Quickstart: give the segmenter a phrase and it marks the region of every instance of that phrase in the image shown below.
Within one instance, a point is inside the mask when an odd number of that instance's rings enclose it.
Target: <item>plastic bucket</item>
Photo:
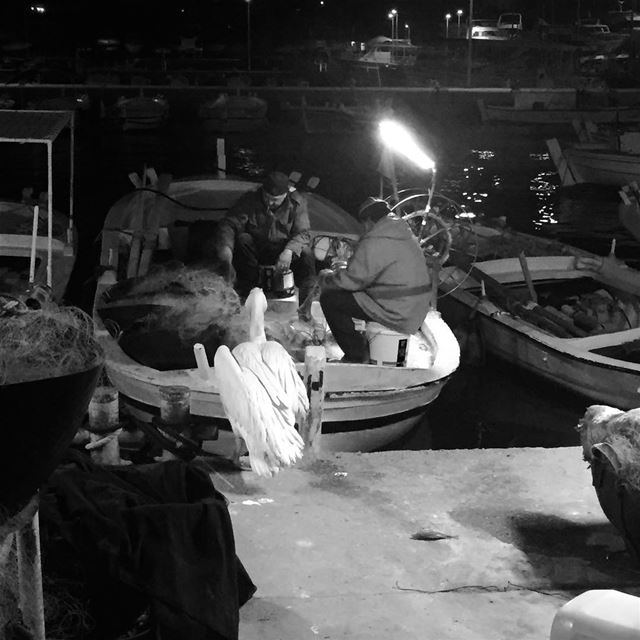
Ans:
[[[403,367],[406,363],[407,351],[409,336],[395,331],[375,322],[367,322],[365,329],[366,336],[369,344],[369,355],[371,364],[388,366]]]

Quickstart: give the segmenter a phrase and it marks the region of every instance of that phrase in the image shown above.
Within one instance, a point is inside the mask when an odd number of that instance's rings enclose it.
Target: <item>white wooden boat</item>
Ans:
[[[126,131],[133,130],[152,130],[160,128],[167,123],[169,115],[169,103],[163,96],[157,95],[152,97],[142,95],[128,98],[121,96],[116,103],[104,109],[104,118],[108,126]]]
[[[563,186],[570,186],[581,183],[592,183],[605,185],[622,186],[640,179],[640,154],[619,150],[602,143],[587,144],[579,143],[563,149],[555,137],[546,141],[550,156],[556,167]]]
[[[627,409],[640,406],[640,273],[627,267],[613,257],[601,257],[560,243],[522,234],[479,226],[474,229],[479,235],[465,250],[477,258],[472,268],[463,259],[444,267],[441,274],[439,306],[443,316],[452,327],[467,325],[473,316],[485,348],[492,355],[538,376],[589,401]]]
[[[551,125],[570,124],[575,120],[587,120],[597,123],[623,123],[640,121],[640,108],[627,106],[607,106],[600,104],[579,104],[577,91],[573,89],[546,89],[529,88],[513,90],[513,104],[488,104],[482,99],[477,100],[482,122],[497,122],[517,124],[547,124]],[[601,103],[606,96],[597,93],[592,96],[594,103]]]
[[[459,364],[442,350],[432,367],[395,367],[327,362],[324,374],[324,405],[321,445],[323,450],[368,451],[382,447],[405,434],[423,419],[430,403],[434,401]],[[102,244],[102,265],[112,268],[106,272],[111,284],[117,280],[113,273],[126,274],[121,265],[114,264],[114,256],[122,254],[121,244],[136,234],[136,211],[145,211],[148,220],[154,206],[161,207],[156,224],[160,229],[168,227],[174,258],[184,259],[187,245],[188,225],[201,221],[217,221],[241,194],[258,185],[246,181],[229,179],[179,180],[165,189],[171,200],[146,191],[137,191],[116,203],[107,216]],[[205,382],[198,372],[195,361],[189,368],[161,370],[142,364],[125,353],[118,339],[118,330],[104,321],[110,305],[109,293],[115,287],[104,282],[104,276],[97,292],[94,313],[98,338],[106,353],[106,371],[131,414],[140,420],[148,421],[159,414],[163,390],[168,386],[188,387],[190,394],[190,413],[195,418],[220,427],[221,438],[230,434],[215,383],[215,369],[212,382]],[[353,242],[361,233],[360,225],[338,206],[312,192],[307,192],[316,258],[322,259],[335,242]],[[152,224],[148,223],[145,230],[137,226],[139,238],[148,238],[147,232]]]
[[[205,128],[210,131],[229,132],[239,132],[255,130],[264,127],[267,123],[267,116],[268,104],[266,100],[254,95],[230,95],[223,93],[216,98],[205,102],[199,106],[198,112],[199,118],[203,121]]]
[[[48,191],[37,200],[33,199],[29,189],[24,190],[23,201],[0,200],[0,292],[19,295],[33,290],[39,286],[46,287],[53,300],[62,301],[75,262],[77,237],[73,224],[74,139],[74,113],[66,111],[0,110],[0,142],[42,144],[46,146],[48,162]],[[70,143],[70,194],[68,214],[53,208],[53,143],[61,132],[67,127],[71,128]]]

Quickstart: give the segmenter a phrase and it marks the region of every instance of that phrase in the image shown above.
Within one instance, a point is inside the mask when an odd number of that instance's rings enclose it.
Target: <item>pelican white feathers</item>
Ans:
[[[249,341],[238,345],[231,351],[227,346],[219,346],[214,357],[214,367],[217,385],[223,407],[236,438],[244,440],[247,448],[252,469],[260,476],[270,477],[282,467],[291,465],[302,457],[304,442],[295,428],[296,421],[299,425],[306,418],[309,408],[306,388],[297,371],[293,359],[283,346],[274,341],[267,341],[264,329],[264,314],[267,308],[267,300],[261,288],[253,288],[244,304],[250,314]],[[239,447],[235,452],[236,462],[239,455]]]

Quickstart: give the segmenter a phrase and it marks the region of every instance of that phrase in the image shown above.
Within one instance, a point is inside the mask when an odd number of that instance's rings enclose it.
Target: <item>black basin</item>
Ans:
[[[48,478],[59,463],[82,421],[96,386],[103,365],[101,361],[87,370],[58,377],[0,386],[0,406],[2,410],[0,421],[1,442],[0,449],[0,521],[20,510]]]
[[[608,519],[616,528],[624,540],[627,550],[636,564],[640,563],[640,492],[619,477],[620,464],[615,449],[605,442],[593,446],[592,453],[591,468],[593,483],[601,508]]]

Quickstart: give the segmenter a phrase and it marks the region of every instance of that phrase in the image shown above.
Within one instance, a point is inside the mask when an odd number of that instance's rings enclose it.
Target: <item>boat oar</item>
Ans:
[[[526,258],[523,250],[519,255],[519,259],[521,267],[529,292],[531,299],[534,303],[538,303],[537,295],[533,283],[531,275]]]

